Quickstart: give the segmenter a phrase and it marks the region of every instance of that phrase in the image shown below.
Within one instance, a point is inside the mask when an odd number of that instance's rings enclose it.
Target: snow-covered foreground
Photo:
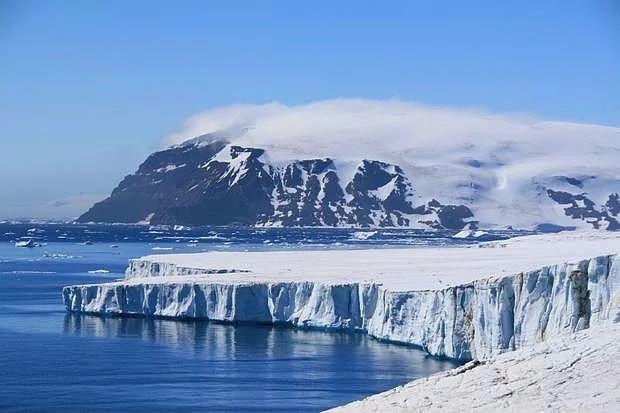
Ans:
[[[620,327],[616,322],[609,325],[594,327],[574,334],[557,336],[534,346],[503,354],[492,361],[482,364],[471,362],[458,368],[414,381],[383,393],[334,409],[329,412],[423,412],[436,411],[451,412],[472,410],[494,412],[501,410],[519,412],[546,411],[568,412],[577,411],[594,411],[605,412],[618,411],[620,404]]]
[[[177,318],[198,318],[229,322],[281,323],[303,327],[356,330],[381,339],[420,346],[433,355],[462,360],[486,360],[504,352],[532,345],[554,336],[583,329],[606,320],[620,290],[620,255],[611,255],[620,251],[620,233],[565,233],[516,239],[506,242],[484,244],[474,248],[443,248],[354,251],[223,253],[151,256],[132,261],[126,279],[114,283],[66,287],[63,292],[66,308],[71,311],[101,314],[159,316]]]

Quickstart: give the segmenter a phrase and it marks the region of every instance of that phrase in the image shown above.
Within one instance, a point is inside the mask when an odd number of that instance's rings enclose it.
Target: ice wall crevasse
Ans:
[[[479,280],[470,283],[437,290],[398,292],[389,290],[377,283],[349,283],[301,281],[275,282],[210,282],[208,276],[201,282],[182,280],[150,283],[148,277],[142,282],[129,282],[147,269],[150,276],[178,275],[176,267],[132,260],[128,273],[128,282],[66,287],[63,291],[65,305],[69,311],[100,314],[157,316],[180,318],[194,318],[230,322],[282,323],[297,326],[360,331],[381,339],[421,346],[431,354],[460,360],[487,359],[503,352],[537,343],[560,333],[576,331],[620,317],[620,256],[599,256],[573,264],[558,264],[523,273]]]

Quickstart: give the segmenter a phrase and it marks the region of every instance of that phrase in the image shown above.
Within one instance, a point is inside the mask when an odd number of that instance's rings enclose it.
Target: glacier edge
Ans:
[[[205,274],[205,269],[195,269],[138,259],[130,261],[126,280],[112,283],[64,287],[63,298],[68,311],[92,314],[202,319],[224,322],[280,323],[295,326],[364,332],[377,339],[419,346],[432,355],[463,361],[489,359],[501,353],[537,343],[559,334],[577,331],[613,318],[620,302],[620,257],[616,255],[603,255],[573,263],[564,263],[500,277],[486,278],[441,289],[410,291],[394,291],[377,282],[300,281],[246,281],[190,277],[191,274]],[[237,272],[241,270],[213,269],[214,273]]]

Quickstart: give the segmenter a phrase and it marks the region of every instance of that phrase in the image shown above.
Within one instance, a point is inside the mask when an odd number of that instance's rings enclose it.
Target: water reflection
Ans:
[[[437,360],[414,348],[380,342],[362,334],[355,334],[306,330],[259,325],[233,325],[196,321],[181,321],[147,318],[104,317],[76,314],[66,314],[64,321],[64,333],[86,337],[137,339],[165,347],[183,357],[213,361],[261,362],[267,373],[277,363],[297,363],[296,367],[288,370],[287,375],[324,380],[338,380],[345,376],[354,378],[358,376],[377,381],[394,379],[396,375],[409,379],[429,375],[456,365],[448,361]],[[280,367],[276,366],[274,370],[281,374]]]
[[[61,303],[61,289],[65,285],[107,281],[106,277],[84,273],[85,269],[110,268],[121,265],[128,256],[141,255],[149,246],[136,244],[130,252],[125,244],[120,249],[123,256],[99,253],[96,246],[74,246],[73,255],[85,257],[78,262],[74,259],[51,259],[43,266],[24,257],[0,264],[0,364],[0,411],[121,411],[125,412],[250,411],[317,411],[348,402],[451,367],[451,363],[435,360],[416,349],[382,343],[361,334],[331,333],[246,325],[235,326],[201,322],[138,318],[107,318],[66,313]],[[54,272],[49,274],[22,273],[42,269]],[[4,251],[11,254],[17,249],[10,245]]]

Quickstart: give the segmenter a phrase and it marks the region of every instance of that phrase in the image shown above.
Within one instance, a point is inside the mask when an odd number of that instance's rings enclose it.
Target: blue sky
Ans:
[[[354,1],[273,2],[143,1],[56,1],[0,0],[0,193],[0,217],[55,217],[74,214],[87,202],[108,193],[123,176],[133,171],[148,153],[161,147],[165,136],[181,127],[183,120],[197,112],[220,105],[277,101],[290,105],[337,97],[394,98],[451,106],[478,106],[499,112],[524,112],[547,118],[620,126],[620,5],[613,0],[551,1],[440,1],[434,2],[392,1],[372,2]]]

